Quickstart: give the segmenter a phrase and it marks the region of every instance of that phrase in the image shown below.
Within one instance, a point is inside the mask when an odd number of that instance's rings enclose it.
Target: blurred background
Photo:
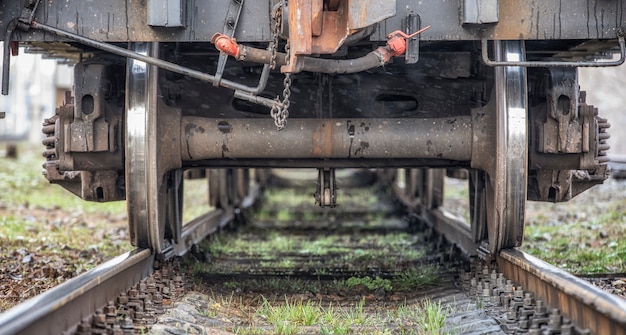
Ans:
[[[43,138],[41,130],[42,119],[53,115],[56,107],[63,104],[64,92],[72,89],[73,75],[72,66],[62,64],[57,60],[44,58],[38,54],[29,54],[21,47],[19,56],[11,58],[10,81],[10,96],[0,96],[0,112],[5,112],[5,118],[0,121],[0,141],[6,142],[25,141],[40,143]]]

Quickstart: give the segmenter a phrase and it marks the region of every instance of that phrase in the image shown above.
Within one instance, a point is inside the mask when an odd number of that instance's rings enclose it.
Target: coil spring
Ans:
[[[607,119],[602,118],[596,115],[596,120],[598,127],[598,140],[597,159],[600,164],[609,162],[609,158],[607,155],[608,149],[609,151],[610,146],[606,141],[611,137],[607,130],[610,128],[610,124]]]
[[[46,147],[42,154],[48,161],[52,161],[57,159],[56,149],[55,144],[56,140],[55,135],[55,128],[56,122],[59,118],[59,114],[56,114],[53,117],[45,119],[42,125],[42,132],[47,136],[42,140],[42,144]],[[58,108],[56,112],[58,113]]]

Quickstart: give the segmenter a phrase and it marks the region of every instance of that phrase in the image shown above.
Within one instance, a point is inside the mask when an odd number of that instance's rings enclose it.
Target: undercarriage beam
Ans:
[[[181,152],[183,161],[194,161],[212,159],[382,159],[386,158],[441,159],[460,161],[470,161],[472,151],[472,123],[469,115],[449,118],[397,119],[291,119],[287,128],[277,131],[272,119],[216,119],[197,117],[183,117],[181,124]]]

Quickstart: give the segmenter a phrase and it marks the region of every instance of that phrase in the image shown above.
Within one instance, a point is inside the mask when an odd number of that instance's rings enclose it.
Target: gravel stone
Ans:
[[[151,334],[159,335],[196,334],[211,334],[220,335],[233,333],[216,328],[216,327],[230,326],[230,324],[207,316],[203,311],[207,311],[207,302],[210,298],[204,294],[196,292],[188,292],[183,298],[173,304],[172,308],[158,318],[157,323],[151,327]]]

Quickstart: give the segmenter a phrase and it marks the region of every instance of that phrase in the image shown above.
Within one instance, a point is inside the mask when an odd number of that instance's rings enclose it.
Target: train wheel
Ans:
[[[494,160],[486,175],[482,172],[473,172],[470,184],[470,192],[472,227],[475,238],[482,240],[486,226],[490,251],[494,253],[502,249],[520,246],[523,238],[525,208],[527,185],[527,86],[526,70],[524,67],[507,66],[495,68],[495,103],[491,107],[491,112],[495,113],[495,121]],[[499,60],[514,61],[524,61],[523,43],[519,41],[499,41],[494,43],[496,56]]]
[[[129,58],[127,66],[126,110],[126,195],[131,243],[137,247],[150,248],[156,253],[162,253],[164,249],[164,241],[166,237],[176,240],[182,228],[182,176],[180,171],[172,171],[164,165],[157,127],[157,72],[155,67]],[[132,47],[135,51],[145,54],[157,55],[158,43],[133,43]]]
[[[469,206],[470,216],[472,235],[474,239],[474,242],[480,242],[487,238],[488,238],[487,231],[487,211],[486,188],[485,183],[487,176],[484,171],[476,170],[470,170],[468,181],[469,191]]]

